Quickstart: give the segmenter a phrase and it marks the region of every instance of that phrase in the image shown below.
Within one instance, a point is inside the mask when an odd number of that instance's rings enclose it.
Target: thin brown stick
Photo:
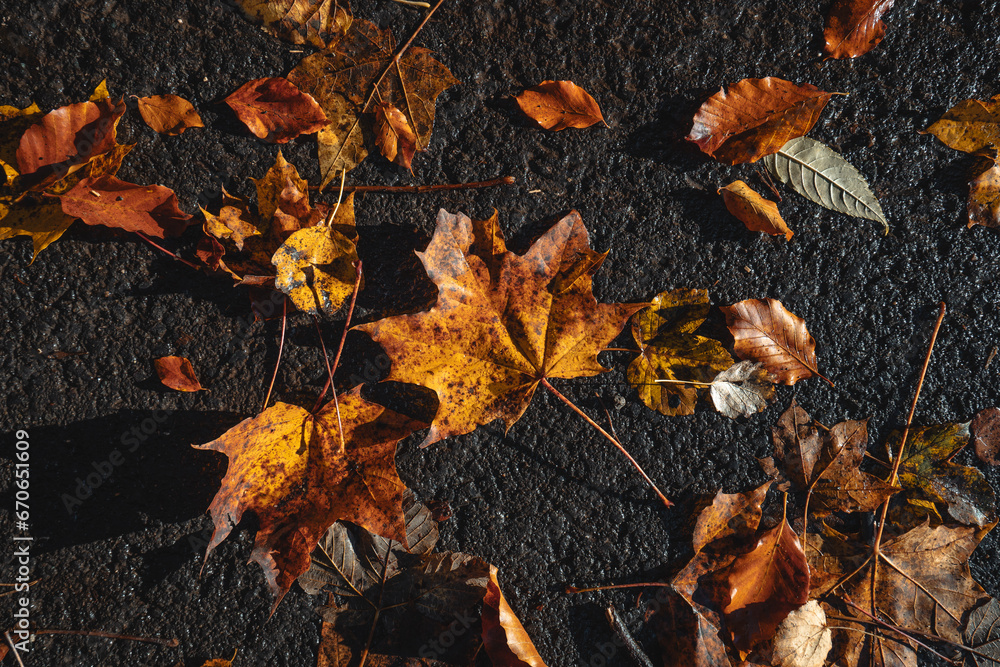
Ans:
[[[12,639],[9,631],[5,631],[4,635],[8,643],[11,647],[14,656],[20,667],[25,667],[23,662],[21,659],[15,644]]]
[[[613,607],[609,606],[606,610],[606,617],[612,629],[619,637],[633,661],[642,667],[654,667],[652,662],[630,634],[627,628],[617,616]]]
[[[645,582],[638,582],[640,583],[611,585],[585,588],[579,588],[571,586],[564,587],[565,593],[570,594],[630,588],[661,587],[667,587],[671,585],[667,583]]]
[[[595,391],[595,396],[599,401],[608,421],[610,431],[613,436],[617,439],[619,438],[614,427],[613,421],[609,411],[599,393]]]
[[[261,412],[267,409],[275,382],[278,370],[282,356],[286,330],[287,320],[287,297],[283,302],[282,327],[278,354],[272,379],[262,407]]]
[[[135,233],[149,244],[174,258],[176,260],[196,270],[200,270],[199,266],[181,257],[175,253],[161,246],[155,242],[147,235],[140,231],[136,231]]]
[[[402,186],[362,185],[344,187],[344,193],[368,193],[407,194],[482,188],[513,184],[516,182],[514,176],[506,176],[482,181],[448,184]],[[319,186],[311,186],[310,189],[319,189]]]
[[[953,660],[946,657],[918,639],[913,635],[918,634],[926,638],[947,643],[962,648],[967,648],[965,646],[935,635],[931,635],[918,631],[911,631],[897,626],[875,616],[856,604],[849,600],[842,600],[849,606],[869,617],[872,623],[897,633],[908,639],[941,658],[953,664],[958,664]]]
[[[318,410],[327,390],[332,386],[333,376],[338,366],[342,354],[349,329],[359,290],[362,276],[362,263],[359,259],[356,265],[356,272],[355,283],[341,338],[336,355],[329,373],[328,378],[312,411],[314,414]],[[337,405],[338,417],[339,423],[339,402]],[[334,399],[336,399],[336,391],[333,392]]]
[[[541,383],[551,392],[585,420],[613,444],[617,447],[622,454],[626,457],[664,504],[668,508],[674,504],[663,494],[635,460],[618,440],[606,431],[572,402],[552,386],[546,378],[542,378]]]
[[[362,653],[360,659],[359,667],[365,667],[381,610],[388,565],[389,556],[392,546],[392,540],[389,540],[387,544],[380,581],[379,595],[377,604],[375,606],[375,612],[367,639]]]
[[[44,629],[33,632],[34,635],[65,635],[84,636],[102,638],[117,640],[124,640],[156,644],[167,647],[172,648],[179,646],[179,641],[177,638],[167,639],[135,636],[99,631],[85,631],[53,629]]]
[[[361,119],[378,92],[378,89],[383,79],[393,67],[397,67],[402,56],[408,49],[421,31],[438,8],[443,4],[444,0],[438,0],[434,6],[429,10],[415,30],[386,66],[372,85],[371,91],[357,115],[357,118],[348,132],[346,136],[350,136],[357,128],[361,121]],[[345,141],[341,148],[341,153],[334,157],[334,161],[339,158],[347,142]],[[324,179],[328,176],[324,173]],[[319,186],[321,192],[323,186]]]
[[[639,354],[642,352],[638,349],[626,348],[608,347],[603,349],[604,352],[610,351],[627,352]]]

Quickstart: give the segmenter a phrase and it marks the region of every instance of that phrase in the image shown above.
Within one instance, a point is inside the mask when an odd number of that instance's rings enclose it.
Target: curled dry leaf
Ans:
[[[984,149],[1000,147],[1000,94],[985,102],[973,99],[963,101],[950,109],[923,132],[935,135],[942,143],[953,149],[969,153],[976,153]]]
[[[817,600],[811,600],[791,612],[778,627],[774,640],[771,664],[777,667],[822,667],[832,647],[832,633],[827,624],[826,614]]]
[[[172,94],[167,94],[138,98],[138,108],[143,119],[148,126],[158,133],[173,136],[179,135],[187,129],[204,127],[201,117],[188,100]]]
[[[496,567],[491,565],[482,615],[484,649],[495,667],[545,667],[545,664],[521,623],[504,598],[497,579],[498,572]]]
[[[586,128],[605,121],[595,99],[582,88],[570,81],[545,81],[540,84],[526,90],[514,99],[524,113],[544,128],[556,131],[568,128]]]
[[[771,174],[808,199],[826,208],[855,217],[873,220],[881,223],[887,235],[889,228],[880,204],[860,172],[837,153],[824,144],[807,137],[800,137],[790,141],[774,154],[765,158],[765,165]]]
[[[789,613],[809,600],[809,569],[802,546],[797,536],[783,515],[781,522],[773,528],[761,533],[753,550],[736,557],[730,566],[728,576],[728,601],[723,610],[727,626],[732,633],[734,644],[741,650],[748,650],[761,642],[772,638],[777,627]]]
[[[747,229],[777,236],[785,235],[786,240],[792,239],[793,233],[782,218],[778,210],[777,204],[764,198],[740,179],[718,190],[722,196],[725,204],[730,213],[746,225]]]
[[[996,522],[996,505],[994,491],[982,473],[976,468],[960,465],[951,460],[956,453],[967,445],[970,437],[969,423],[939,425],[912,428],[909,433],[903,459],[899,468],[899,479],[904,488],[934,502],[946,505],[948,514],[955,520],[966,525],[973,525],[981,528]],[[898,451],[901,435],[900,431],[894,431],[886,442],[890,452]]]
[[[246,83],[225,99],[226,103],[255,136],[271,143],[286,143],[297,136],[316,132],[326,126],[328,121],[322,109],[312,96],[299,90],[296,86],[285,78],[276,77],[257,79]]]
[[[1000,465],[1000,409],[992,407],[979,412],[971,422],[970,430],[974,440],[974,446],[977,457],[982,461],[991,465]]]
[[[968,227],[979,225],[995,228],[1000,228],[1000,165],[991,160],[970,182],[970,189],[967,207],[968,219]]]
[[[508,252],[495,215],[487,221],[474,221],[464,215],[439,211],[435,233],[425,252],[417,253],[429,277],[438,287],[437,303],[428,311],[391,317],[355,327],[367,333],[386,350],[393,363],[387,380],[417,384],[435,390],[440,404],[423,447],[452,435],[468,434],[478,426],[501,418],[508,429],[521,417],[541,379],[589,377],[606,371],[596,357],[620,332],[628,318],[645,304],[598,303],[593,295],[591,273],[598,268],[600,254],[590,249],[587,231],[578,213],[573,211],[536,240],[523,256]]]
[[[628,381],[636,389],[641,400],[649,407],[666,415],[675,416],[694,414],[699,393],[704,391],[703,386],[733,364],[733,359],[717,340],[694,334],[707,317],[709,309],[708,290],[678,289],[657,295],[648,308],[634,315],[631,322],[632,334],[639,348],[640,355],[631,362],[627,370]],[[658,380],[675,380],[679,382],[658,382]]]
[[[332,316],[353,293],[358,259],[356,243],[357,235],[354,229],[353,192],[338,209],[333,223],[329,225],[317,225],[296,231],[276,250],[271,260],[277,271],[275,287],[289,296],[293,303],[300,311],[315,315],[322,313]],[[349,229],[349,235],[343,233]]]
[[[718,491],[711,504],[700,512],[696,520],[692,538],[693,547],[696,553],[711,545],[715,549],[727,547],[734,541],[741,542],[751,538],[756,531],[762,515],[762,505],[773,482],[769,480],[759,487],[747,493],[728,494]]]
[[[824,55],[833,59],[853,58],[866,54],[881,41],[885,33],[885,25],[880,19],[894,5],[894,0],[835,0],[826,21],[824,32]]]
[[[741,361],[719,374],[711,383],[710,392],[713,404],[720,413],[734,419],[740,416],[750,416],[765,409],[768,403],[774,396],[773,376],[762,364],[752,361]]]
[[[154,365],[160,381],[169,388],[184,392],[192,392],[201,391],[203,388],[198,379],[191,363],[187,358],[176,356],[168,356],[154,360]]]
[[[375,115],[375,142],[381,154],[388,160],[410,170],[413,156],[416,149],[416,136],[408,123],[404,114],[394,106],[382,103],[376,106]]]
[[[776,377],[776,382],[792,385],[801,379],[817,376],[833,384],[818,372],[815,351],[816,342],[808,331],[804,321],[786,309],[779,301],[772,299],[759,300],[749,299],[721,309],[725,316],[727,325],[735,340],[734,349],[738,358],[759,362]]]
[[[83,178],[75,187],[60,198],[63,212],[67,215],[80,218],[87,225],[100,225],[143,233],[160,238],[180,235],[186,228],[191,217],[179,209],[174,191],[159,185],[144,186],[122,181],[112,176],[102,176],[97,178]]]
[[[790,140],[806,134],[813,126],[832,95],[809,84],[798,85],[776,77],[768,77],[763,79],[744,79],[717,93],[704,102],[694,117],[694,124],[686,139],[697,145],[702,152],[726,164],[753,162],[777,151]]]
[[[217,439],[195,448],[225,453],[230,463],[221,487],[209,508],[215,527],[205,558],[225,539],[247,510],[257,515],[260,525],[251,556],[263,569],[276,606],[298,576],[310,568],[310,554],[331,525],[338,520],[350,521],[375,533],[406,544],[407,537],[401,505],[405,487],[397,475],[394,461],[397,442],[423,425],[363,399],[358,389],[339,396],[339,412],[333,400],[314,415],[299,407],[280,402],[254,417],[243,421]]]
[[[262,23],[264,30],[270,34],[295,44],[307,44],[323,49],[338,41],[346,32],[353,21],[346,2],[344,7],[339,6],[338,0],[235,0],[248,16]]]
[[[319,136],[320,148],[321,188],[340,175],[341,171],[353,167],[363,159],[361,119],[373,110],[366,107],[373,87],[383,72],[389,69],[379,84],[376,97],[382,102],[394,106],[402,113],[415,136],[416,152],[426,151],[432,132],[436,99],[441,92],[458,82],[444,65],[432,58],[429,50],[412,45],[392,67],[397,44],[389,30],[381,30],[370,22],[359,19],[353,22],[343,39],[325,51],[306,57],[288,74],[288,79],[315,98],[325,112],[329,122]]]

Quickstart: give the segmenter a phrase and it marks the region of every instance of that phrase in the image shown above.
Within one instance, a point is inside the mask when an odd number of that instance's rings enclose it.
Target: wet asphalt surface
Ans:
[[[1000,93],[1000,2],[903,0],[887,15],[888,35],[875,52],[854,61],[820,62],[820,36],[828,2],[721,0],[717,3],[448,0],[418,37],[463,83],[440,96],[431,149],[414,160],[413,176],[375,156],[349,175],[356,184],[442,183],[515,176],[517,186],[439,194],[358,197],[357,216],[368,286],[359,299],[359,321],[421,307],[435,294],[412,252],[427,243],[439,207],[485,218],[496,208],[512,248],[521,250],[563,212],[580,210],[594,246],[611,252],[594,283],[599,300],[645,301],[666,288],[707,288],[715,305],[771,296],[805,319],[818,344],[819,367],[837,386],[815,379],[779,389],[776,403],[753,419],[727,420],[702,403],[694,417],[666,418],[643,406],[625,380],[628,353],[603,353],[609,374],[556,385],[593,415],[601,414],[600,395],[631,452],[679,506],[665,511],[611,447],[554,398],[539,391],[523,419],[506,434],[498,423],[418,451],[419,435],[402,442],[397,459],[401,478],[423,498],[449,502],[454,516],[442,525],[441,548],[474,553],[499,567],[504,591],[550,666],[632,664],[619,652],[609,658],[603,608],[613,603],[647,648],[654,648],[631,592],[566,596],[563,586],[642,581],[669,574],[689,553],[691,503],[698,494],[744,490],[764,479],[754,458],[770,453],[769,430],[793,396],[822,423],[868,417],[874,444],[904,421],[939,300],[949,305],[916,416],[919,423],[965,420],[1000,401],[1000,362],[986,363],[1000,342],[1000,237],[994,229],[965,229],[965,175],[972,161],[918,132],[957,101]],[[205,512],[225,469],[224,456],[191,449],[259,410],[276,358],[280,322],[251,323],[246,290],[195,272],[125,233],[77,224],[31,265],[28,239],[0,242],[0,420],[4,534],[9,533],[14,431],[30,431],[34,552],[33,622],[35,626],[178,638],[179,647],[75,637],[39,637],[28,665],[199,665],[239,649],[238,665],[313,665],[319,638],[318,600],[294,588],[269,621],[270,598],[257,565],[247,564],[254,530],[249,522],[215,551],[199,575],[211,522]],[[247,197],[278,151],[251,136],[219,101],[249,79],[286,74],[306,54],[261,32],[225,1],[5,0],[0,8],[0,103],[49,109],[85,99],[105,76],[113,96],[175,93],[193,101],[209,127],[163,138],[142,125],[132,101],[118,140],[138,143],[118,177],[174,188],[185,211],[218,204],[219,187]],[[715,189],[739,177],[762,190],[753,169],[711,163],[681,141],[699,104],[723,84],[769,74],[838,92],[810,135],[836,148],[866,176],[888,216],[892,232],[824,210],[786,190],[780,211],[796,234],[791,242],[750,233],[727,214]],[[611,127],[553,133],[534,128],[516,112],[509,96],[545,79],[571,79],[596,97]],[[318,336],[310,318],[293,315],[275,393],[281,401],[311,400],[325,381]],[[208,392],[181,396],[158,385],[151,360],[171,353],[189,357]],[[354,14],[391,28],[402,42],[421,14],[385,0],[356,1]],[[352,333],[337,384],[379,377],[377,348]],[[997,536],[990,534],[973,557],[974,576],[994,595],[1000,594]],[[309,181],[319,179],[314,140],[303,138],[282,149]],[[92,495],[68,511],[63,496],[113,458],[112,471]],[[171,246],[190,258],[198,236],[193,229]],[[327,347],[339,339],[339,319],[322,323]]]

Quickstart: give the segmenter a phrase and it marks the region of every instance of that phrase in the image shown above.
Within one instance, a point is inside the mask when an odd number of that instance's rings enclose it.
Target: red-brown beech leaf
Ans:
[[[407,121],[406,117],[399,109],[392,105],[383,103],[377,106],[375,112],[375,142],[381,153],[386,159],[407,169],[411,169],[411,162],[416,150],[417,137]]]
[[[734,643],[740,650],[748,650],[760,642],[772,638],[778,625],[792,611],[809,600],[809,570],[805,554],[798,537],[784,518],[777,526],[761,534],[753,550],[736,558],[730,566],[728,577],[729,599],[723,610],[727,626],[733,634]]]
[[[515,99],[522,111],[544,128],[556,131],[568,128],[586,128],[605,121],[596,101],[584,89],[570,81],[545,81],[540,84],[526,90]]]
[[[16,155],[22,177],[21,186],[26,189],[46,186],[60,179],[84,165],[93,157],[113,149],[116,144],[116,126],[125,109],[124,102],[113,103],[109,98],[94,102],[85,102],[73,104],[53,110],[25,131],[20,140]]]
[[[65,214],[79,218],[88,225],[100,225],[143,233],[160,238],[180,235],[187,227],[192,216],[179,210],[175,192],[161,185],[144,186],[122,181],[112,176],[103,176],[98,178],[86,178],[61,197],[62,207]]]
[[[804,321],[786,309],[779,301],[772,299],[749,299],[720,309],[725,316],[727,325],[735,340],[734,351],[739,358],[759,362],[776,377],[776,382],[791,385],[801,379],[817,376],[834,385],[818,371],[815,353],[816,342],[809,333]]]
[[[194,371],[192,364],[187,358],[176,356],[169,356],[154,360],[154,365],[160,381],[169,388],[185,392],[195,392],[203,389]]]
[[[482,619],[484,648],[494,667],[545,667],[545,664],[527,633],[502,594],[497,577],[497,567],[490,565],[490,576],[484,600]]]
[[[717,93],[704,102],[695,115],[692,129],[686,138],[697,145],[701,151],[723,163],[734,164],[756,161],[779,150],[789,140],[805,135],[813,126],[832,95],[809,84],[798,85],[776,77],[769,77],[762,79],[744,79]]]
[[[981,461],[993,465],[1000,465],[1000,409],[992,407],[979,412],[972,421],[970,429],[974,440],[974,446],[976,454]]]
[[[321,107],[312,96],[304,92],[284,77],[258,79],[246,83],[224,100],[254,135],[271,143],[285,143],[299,135],[317,132],[327,124],[328,120]]]
[[[339,396],[339,412],[333,400],[313,416],[303,408],[279,402],[255,417],[242,421],[217,439],[195,448],[223,452],[229,459],[229,468],[209,509],[215,526],[205,557],[225,539],[247,510],[256,514],[260,524],[251,558],[262,567],[277,605],[298,576],[310,569],[311,553],[329,527],[339,520],[350,521],[374,533],[407,545],[408,539],[401,502],[406,488],[398,476],[394,462],[397,442],[423,425],[363,399],[358,388]]]
[[[793,234],[779,213],[777,204],[764,198],[741,180],[737,180],[718,190],[722,197],[728,211],[743,223],[749,230],[761,232],[774,236],[784,235],[786,241],[791,239]]]
[[[824,55],[833,59],[853,58],[863,55],[875,47],[885,35],[885,24],[879,19],[894,5],[894,0],[835,0],[827,19],[824,31]]]

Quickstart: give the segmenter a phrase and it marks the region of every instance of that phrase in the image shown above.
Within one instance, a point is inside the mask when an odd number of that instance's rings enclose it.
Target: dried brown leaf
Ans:
[[[388,160],[410,170],[413,156],[416,149],[416,136],[408,123],[404,114],[398,109],[392,105],[383,103],[376,106],[375,113],[375,142],[381,154]]]
[[[924,131],[935,136],[943,143],[953,149],[969,153],[973,153],[992,148],[1000,148],[1000,94],[985,102],[973,99],[962,101],[947,111],[943,116]]]
[[[484,649],[495,667],[545,667],[545,664],[527,633],[502,594],[497,578],[498,572],[496,566],[490,566],[490,575],[485,596],[482,616]]]
[[[168,356],[154,360],[154,365],[160,381],[169,388],[184,392],[192,392],[201,391],[203,388],[198,379],[191,363],[187,358],[176,356]]]
[[[981,170],[970,182],[970,188],[967,207],[968,219],[968,227],[979,225],[995,228],[1000,228],[1000,164],[990,161],[986,168]]]
[[[771,235],[778,236],[784,235],[787,241],[792,238],[793,233],[782,218],[775,203],[764,198],[740,179],[718,190],[722,196],[725,204],[730,213],[742,222],[749,230],[761,232]]]
[[[745,541],[754,535],[758,527],[762,514],[762,504],[773,481],[769,480],[759,487],[747,493],[727,494],[719,491],[714,498],[711,505],[702,510],[697,517],[692,539],[694,550],[697,552],[711,545],[714,551],[729,545],[732,541],[741,542]]]
[[[328,124],[328,119],[319,105],[312,96],[299,90],[296,86],[284,77],[257,79],[246,83],[225,99],[226,104],[231,107],[238,117],[255,136],[271,143],[286,143],[299,135],[317,132]]]
[[[158,133],[173,136],[183,133],[186,129],[204,127],[201,117],[188,100],[172,94],[164,94],[138,98],[138,105],[141,116],[147,125]]]
[[[80,218],[87,225],[100,225],[143,233],[160,238],[181,235],[188,225],[191,216],[179,210],[175,193],[168,188],[158,185],[143,186],[122,181],[112,176],[103,176],[98,178],[83,178],[75,187],[60,198],[63,212],[67,215]]]
[[[976,454],[980,460],[991,465],[1000,465],[1000,409],[992,407],[979,412],[972,421],[970,429],[972,434]]]
[[[544,128],[556,131],[568,128],[586,128],[605,121],[595,99],[582,88],[570,81],[545,81],[526,90],[514,99],[524,113]]]
[[[885,25],[880,19],[894,5],[894,0],[835,0],[826,21],[824,32],[824,53],[829,59],[854,58],[865,54],[875,47],[885,35]]]

